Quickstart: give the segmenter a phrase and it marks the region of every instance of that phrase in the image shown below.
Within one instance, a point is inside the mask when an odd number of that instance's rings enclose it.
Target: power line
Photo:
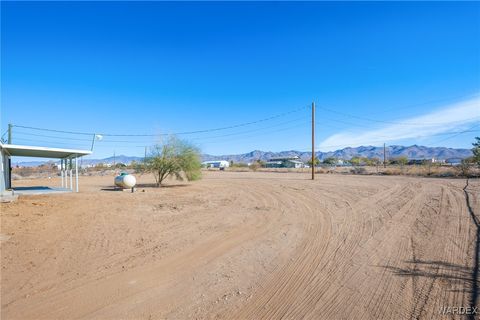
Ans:
[[[433,143],[439,143],[448,140],[465,133],[470,132],[476,132],[480,130],[471,130],[473,129],[479,126],[480,126],[480,124],[477,124],[471,127],[466,130],[459,132],[450,137],[445,138],[435,142]]]
[[[447,124],[443,122],[439,122],[435,123],[433,122],[415,123],[405,122],[395,121],[381,120],[364,117],[350,114],[334,110],[331,109],[324,106],[317,106],[320,108],[325,111],[333,113],[342,115],[346,117],[357,119],[365,121],[380,123],[391,124],[410,126],[415,126],[444,125]],[[448,123],[450,124],[458,122],[459,123],[463,122],[463,120],[458,120],[460,121],[455,121]]]
[[[39,143],[52,143],[52,141],[38,140],[31,139],[17,138],[16,140],[24,141],[28,142]],[[59,144],[63,145],[79,147],[85,147],[84,145],[80,145],[76,144],[72,145],[71,143],[61,142],[54,142],[55,144]]]
[[[281,126],[305,119],[306,117],[301,118],[274,124],[270,126],[251,129],[239,132],[235,132],[204,137],[192,137],[191,140],[198,140],[221,139],[219,140],[207,143],[223,142],[222,138],[233,137],[228,139],[229,141],[253,137],[258,137],[258,135],[252,135],[253,132],[260,132],[272,128]],[[238,128],[261,123],[283,117],[310,108],[310,106],[306,106],[268,117],[254,121],[241,123],[235,125],[208,129],[193,131],[178,132],[171,134],[182,135],[200,134],[204,133],[220,131]],[[347,117],[375,122],[406,125],[434,125],[434,123],[424,123],[420,124],[403,122],[386,121],[357,116],[320,106],[321,109],[334,113],[340,114]],[[110,140],[110,138],[98,141],[97,147],[108,147],[102,144],[114,144],[120,147],[119,143],[132,144],[138,145],[133,147],[144,147],[137,144],[151,144],[152,140],[147,141],[134,139],[128,140]],[[92,137],[96,133],[58,130],[18,125],[14,125],[14,127],[39,131],[75,135],[83,135]],[[86,141],[91,142],[93,138],[82,138],[64,137],[52,135],[37,134],[22,131],[16,132],[20,135],[24,135],[48,138],[60,140]],[[390,139],[390,141],[428,137],[439,135],[455,135],[437,142],[441,142],[455,137],[455,136],[469,132],[475,132],[479,130],[470,130],[478,126],[478,124],[464,131],[434,134],[408,138]],[[133,138],[144,137],[156,137],[167,136],[170,134],[120,134],[98,133],[106,137],[129,137]],[[370,126],[342,120],[329,118],[322,115],[323,119],[346,124],[351,126],[371,128]],[[302,122],[300,125],[287,127],[272,131],[266,131],[265,134],[289,130],[304,125]],[[37,142],[52,143],[67,145],[72,145],[67,143],[51,141],[37,140]],[[323,126],[324,125],[340,129],[327,123],[318,123]],[[18,140],[29,141],[34,140],[22,139]],[[386,139],[382,139],[377,142],[382,142]],[[335,146],[323,146],[326,147],[337,147]],[[443,125],[446,123],[437,123]]]
[[[301,123],[297,125],[293,126],[265,132],[265,134],[270,134],[280,132],[287,131],[298,128],[305,128],[305,124],[309,124],[312,122],[304,122],[306,123]],[[258,133],[254,134],[249,134],[241,136],[235,138],[235,141],[243,140],[247,138],[249,138],[258,137]],[[226,141],[232,141],[231,137],[227,139],[222,139],[220,138],[226,138],[224,137],[218,137],[221,139],[222,140],[219,140],[209,141],[208,144],[225,142]],[[199,139],[191,139],[195,141]]]
[[[76,138],[55,136],[38,134],[30,133],[22,131],[16,131],[15,134],[17,135],[21,135],[34,136],[50,138],[61,139],[62,141],[66,140],[85,141],[91,142],[93,140],[91,139],[82,139]]]
[[[227,137],[240,135],[244,134],[248,134],[253,132],[257,132],[276,127],[286,124],[297,122],[301,120],[304,120],[308,117],[302,117],[293,120],[284,122],[277,124],[271,126],[254,129],[246,131],[232,133],[228,134],[213,136],[203,137],[193,138],[191,139],[198,140],[206,140],[210,139]],[[287,127],[285,128],[289,128],[291,127]],[[297,127],[299,126],[294,126]]]
[[[387,108],[382,108],[382,110],[374,112],[376,113],[374,114],[383,113],[384,113],[395,110],[402,110],[422,106],[434,104],[441,102],[449,101],[467,98],[478,97],[480,93],[471,93],[469,94],[463,94],[465,95],[447,97],[439,99],[431,100],[418,103],[395,107]]]
[[[391,141],[402,140],[407,139],[411,139],[426,138],[434,136],[447,135],[453,135],[453,136],[443,140],[446,140],[462,134],[474,132],[480,132],[480,130],[469,130],[475,127],[480,126],[480,124],[475,126],[474,126],[469,129],[462,131],[456,132],[442,133],[427,135],[422,135],[413,137],[396,139],[395,140],[389,139]],[[322,148],[333,148],[342,147],[348,144],[339,144],[337,145],[332,145],[322,146]],[[387,139],[380,139],[378,140],[369,140],[369,143],[379,143],[384,142],[389,140]],[[309,151],[309,147],[305,147],[298,150],[298,151],[307,152]],[[440,141],[433,142],[436,143],[441,142],[442,140],[438,140]]]
[[[257,132],[263,131],[272,128],[274,128],[288,124],[290,124],[307,119],[308,115],[303,117],[297,118],[291,120],[278,123],[266,127],[262,127],[245,131],[235,132],[227,134],[202,137],[196,137],[190,138],[196,140],[205,140],[219,138],[235,136]],[[91,142],[91,139],[74,138],[49,135],[45,135],[21,131],[17,131],[16,134],[22,136],[26,135],[30,136],[50,138],[62,141],[69,140],[82,141]],[[136,144],[143,143],[147,143],[149,144],[153,142],[152,140],[138,140],[102,140],[97,142],[97,146],[106,143],[131,143]],[[49,142],[55,142],[54,140]]]
[[[210,132],[219,131],[237,128],[251,125],[272,120],[278,118],[307,109],[310,106],[306,106],[265,118],[254,121],[246,122],[234,125],[222,127],[201,130],[180,132],[172,133],[172,135],[183,135],[203,133]],[[99,134],[105,136],[130,137],[146,137],[167,136],[171,134],[116,134],[95,132],[90,132],[68,131],[51,129],[18,125],[14,125],[14,127],[29,129],[33,130],[55,132],[68,134],[89,135]]]

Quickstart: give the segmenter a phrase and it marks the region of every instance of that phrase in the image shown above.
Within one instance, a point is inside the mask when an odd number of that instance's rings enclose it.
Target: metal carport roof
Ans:
[[[64,148],[55,148],[32,146],[19,145],[7,144],[0,144],[0,147],[7,153],[11,156],[33,157],[46,158],[55,158],[62,159],[72,157],[78,157],[88,155],[93,152],[89,150],[63,149]]]

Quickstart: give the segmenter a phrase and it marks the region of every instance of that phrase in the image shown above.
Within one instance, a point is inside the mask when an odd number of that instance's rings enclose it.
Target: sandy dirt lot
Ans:
[[[207,172],[201,181],[186,184],[171,182],[164,188],[151,188],[152,179],[148,176],[138,177],[140,187],[136,193],[110,191],[113,177],[81,177],[81,193],[20,197],[16,203],[1,204],[1,319],[186,319],[196,318],[245,319],[459,319],[464,317],[440,314],[443,307],[465,307],[478,303],[478,228],[473,217],[480,216],[480,180],[470,180],[465,192],[466,180],[371,176],[319,175],[316,181],[308,181],[308,174],[290,173]],[[16,186],[59,183],[53,180],[16,181]]]

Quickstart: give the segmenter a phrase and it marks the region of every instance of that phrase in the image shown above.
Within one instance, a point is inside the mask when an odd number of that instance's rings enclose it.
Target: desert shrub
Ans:
[[[12,173],[11,178],[13,180],[21,180],[22,178],[22,176],[18,174]]]
[[[151,172],[154,176],[158,187],[167,177],[172,176],[179,180],[183,180],[184,176],[189,181],[201,179],[201,169],[200,152],[198,148],[193,145],[188,143],[173,136],[172,136],[164,143],[160,143],[151,147],[149,156],[145,160],[143,168],[146,172]]]
[[[367,170],[365,168],[361,167],[355,167],[349,171],[351,172],[349,173],[356,174],[366,174],[367,172]]]
[[[382,174],[387,175],[399,175],[401,174],[401,170],[392,168],[393,169],[388,169],[382,172]]]
[[[475,141],[476,142],[472,143],[473,148],[472,149],[473,157],[472,162],[478,164],[476,165],[480,166],[480,137],[475,137]]]
[[[247,168],[248,166],[247,164],[242,162],[237,162],[239,163],[231,163],[230,167],[235,168]]]
[[[323,164],[329,165],[333,165],[337,164],[337,159],[333,157],[329,157],[323,160]]]
[[[317,157],[315,157],[314,165],[315,167],[319,165],[320,163],[320,159]],[[309,159],[307,162],[307,163],[311,168],[312,164],[312,159]]]
[[[254,163],[250,164],[249,168],[253,171],[257,171],[260,167],[260,164],[257,162],[252,162]]]
[[[453,171],[445,171],[441,172],[437,172],[434,174],[432,174],[432,176],[437,177],[448,178],[455,177],[458,175]]]
[[[471,159],[463,159],[460,164],[460,165],[457,166],[457,169],[460,175],[464,177],[469,177],[470,175],[471,168],[473,167],[474,163],[475,160]]]

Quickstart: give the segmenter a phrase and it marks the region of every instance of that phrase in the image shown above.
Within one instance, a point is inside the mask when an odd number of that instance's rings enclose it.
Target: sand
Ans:
[[[435,179],[388,176],[317,175],[317,181],[310,181],[308,174],[290,173],[207,172],[202,181],[187,183],[168,182],[168,187],[152,188],[150,176],[136,177],[140,185],[136,193],[110,191],[114,177],[81,177],[81,193],[20,197],[15,203],[1,204],[1,319],[8,319],[295,319],[452,319],[452,315],[442,315],[443,307],[470,306],[477,297],[479,279],[475,269],[475,253],[478,249],[477,229],[471,214],[480,215],[480,180],[470,180],[466,199],[464,179]],[[57,179],[15,181],[16,185],[42,185],[58,183]]]

